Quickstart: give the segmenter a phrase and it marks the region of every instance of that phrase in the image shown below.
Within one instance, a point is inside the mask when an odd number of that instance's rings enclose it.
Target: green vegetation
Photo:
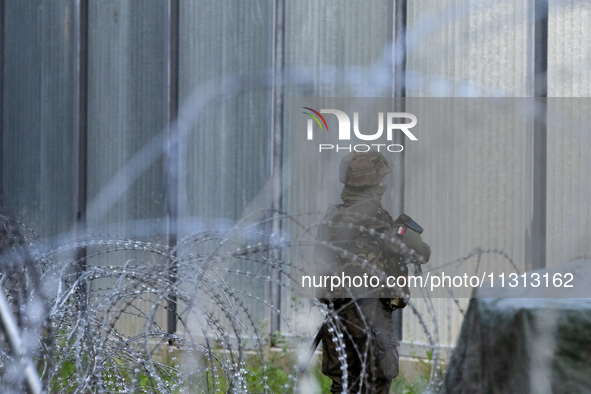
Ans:
[[[293,386],[294,382],[290,376],[293,372],[293,366],[295,362],[295,353],[289,350],[277,350],[267,351],[265,355],[266,377],[266,383],[270,392],[291,394],[296,392]],[[401,374],[392,382],[391,393],[403,394],[419,394],[424,392],[428,385],[431,368],[430,359],[426,360],[419,360],[420,375],[409,380]],[[260,359],[255,353],[246,357],[245,367],[246,373],[246,386],[249,393],[265,393],[265,380]],[[331,380],[322,374],[319,358],[307,371],[315,380],[321,393],[330,393]],[[216,387],[222,394],[228,389],[225,376],[218,366],[219,382],[222,383]],[[216,392],[214,391],[210,373],[208,382],[211,393]],[[301,374],[298,379],[302,380]],[[429,353],[429,357],[433,356]]]
[[[417,358],[419,373],[414,379],[407,379],[404,375],[399,375],[393,382],[391,388],[390,393],[405,394],[418,394],[423,393],[428,386],[432,367],[431,363],[433,359],[433,354],[432,350],[427,350],[427,360]],[[440,376],[444,375],[446,366],[444,363],[440,363]],[[414,351],[411,351],[411,355],[415,358]],[[411,349],[413,349],[413,345],[411,341]],[[434,388],[437,392],[438,388]]]
[[[168,388],[178,387],[179,371],[173,367],[174,362],[168,355],[164,363],[153,360],[151,367],[157,371],[152,375],[146,366],[142,368],[134,367],[132,371],[130,366],[135,364],[130,362],[130,356],[122,352],[116,357],[112,357],[100,365],[100,378],[96,377],[98,385],[98,378],[102,387],[110,392],[125,392],[131,387],[135,387],[138,392],[158,392],[159,383]],[[76,360],[73,350],[73,342],[63,339],[58,341],[60,352],[55,353],[54,364],[54,373],[49,386],[51,392],[73,392],[79,387],[80,371],[77,371]],[[96,368],[90,364],[89,357],[85,352],[78,360],[83,369]]]
[[[428,384],[428,377],[422,375],[417,378],[413,380],[407,380],[404,376],[400,375],[395,379],[393,380],[391,388],[390,393],[403,394],[418,394],[423,393],[426,388]]]
[[[294,366],[296,362],[296,353],[288,347],[284,339],[279,334],[275,342],[281,347],[267,348],[264,353],[264,368],[259,354],[251,351],[245,356],[243,376],[248,393],[264,393],[267,386],[269,392],[292,394],[297,392],[294,388]],[[172,367],[179,362],[165,357],[162,363],[154,362],[158,377],[152,376],[144,369],[131,371],[126,368],[125,358],[114,358],[104,364],[102,370],[102,386],[113,392],[123,392],[133,386],[139,392],[158,392],[157,380],[176,393],[181,391],[179,385],[179,370]],[[184,384],[193,387],[209,388],[209,393],[225,393],[231,391],[230,382],[218,360],[223,360],[227,357],[220,348],[212,352],[213,365],[204,357],[199,364],[209,367],[200,373],[192,376]],[[428,360],[418,360],[418,376],[409,379],[401,374],[392,382],[391,393],[410,394],[422,394],[428,385],[431,368],[432,353],[428,351]],[[72,360],[61,361],[61,368],[52,381],[52,392],[75,390],[78,384],[75,364]],[[306,376],[313,379],[321,393],[330,393],[331,380],[321,373],[321,358],[317,358],[310,366]],[[299,375],[300,382],[306,377]]]

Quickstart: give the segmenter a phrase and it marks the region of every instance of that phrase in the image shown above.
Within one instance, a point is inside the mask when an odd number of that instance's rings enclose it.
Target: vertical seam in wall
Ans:
[[[391,29],[388,33],[391,41],[393,54],[392,71],[394,77],[393,90],[393,97],[394,110],[397,112],[405,112],[405,107],[404,98],[406,95],[406,62],[407,50],[406,45],[407,23],[407,0],[392,0],[390,7],[388,28]],[[404,211],[405,179],[405,152],[403,151],[394,156],[393,166],[396,176],[400,179],[394,184],[398,186],[395,192],[399,194],[396,199],[397,206],[395,206],[398,215]],[[399,340],[402,340],[403,323],[402,320],[402,309],[393,313],[394,318],[393,322],[395,333]],[[401,133],[397,133],[393,142],[397,144],[403,144],[405,136]]]
[[[164,162],[166,234],[168,245],[171,249],[170,264],[170,279],[172,286],[176,281],[178,267],[174,251],[178,238],[178,196],[179,156],[178,126],[176,122],[178,117],[179,65],[179,0],[169,0],[168,5],[166,41],[165,45],[166,51],[166,90],[165,95],[167,102],[167,143],[166,156]],[[177,329],[177,316],[178,316],[176,295],[172,291],[167,300],[167,332],[173,335]]]
[[[74,179],[75,185],[75,211],[76,231],[83,230],[86,225],[87,179],[87,108],[88,68],[88,0],[80,0],[76,2],[75,19],[75,43],[76,47],[75,54],[74,108],[74,146],[75,154],[74,158],[75,162],[74,169],[75,175]]]
[[[87,223],[86,213],[87,201],[87,120],[88,108],[87,104],[88,90],[88,0],[77,0],[74,6],[75,30],[74,87],[73,130],[73,145],[74,153],[73,157],[74,203],[73,232],[75,237],[85,235]],[[77,250],[76,256],[78,276],[86,270],[86,248],[82,247]],[[82,282],[79,291],[81,295],[86,295],[86,284]],[[80,296],[81,307],[85,309],[86,296]]]
[[[271,26],[272,54],[271,115],[269,138],[269,148],[270,156],[269,174],[271,197],[271,214],[273,218],[271,222],[271,242],[280,243],[281,223],[280,214],[282,210],[282,186],[283,146],[284,94],[284,60],[285,4],[284,0],[275,0],[272,7],[273,17]],[[281,271],[278,266],[271,275],[276,282],[275,287],[271,281],[270,288],[271,303],[275,307],[271,310],[270,330],[272,341],[274,332],[280,331],[280,314],[275,310],[280,310],[281,296]],[[271,248],[270,261],[280,261],[280,252],[278,248]]]
[[[3,125],[4,83],[3,85],[4,79],[4,8],[5,4],[4,0],[0,0],[0,206],[2,206],[3,200]]]
[[[549,4],[548,0],[535,0],[534,13],[535,20],[534,35],[534,92],[535,108],[533,150],[533,206],[532,233],[533,237],[530,246],[532,248],[531,255],[533,259],[531,268],[537,269],[546,267],[546,220],[547,198],[547,90],[548,32],[548,20]]]

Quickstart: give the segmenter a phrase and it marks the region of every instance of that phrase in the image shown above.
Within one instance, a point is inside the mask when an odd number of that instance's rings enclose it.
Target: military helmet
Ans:
[[[353,152],[346,155],[341,161],[339,169],[339,181],[344,184],[355,187],[363,187],[374,186],[379,184],[383,176],[392,172],[385,157],[380,153],[373,150],[365,152]]]

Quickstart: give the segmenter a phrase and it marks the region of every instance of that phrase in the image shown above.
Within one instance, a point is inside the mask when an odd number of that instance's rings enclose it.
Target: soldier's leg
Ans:
[[[375,384],[374,390],[373,393],[376,394],[389,394],[392,381],[393,380],[385,379],[378,379]]]
[[[332,380],[332,385],[330,389],[331,393],[342,393],[345,386],[347,387],[346,392],[359,392],[359,372],[361,369],[361,364],[357,353],[354,349],[353,344],[345,331],[342,338],[344,345],[344,359],[339,359],[343,354],[337,351],[340,344],[334,341],[335,335],[323,335],[323,354],[322,373]],[[346,379],[347,385],[344,384]]]
[[[329,377],[333,382],[331,393],[343,393],[344,381],[342,365],[346,364],[347,379],[347,392],[359,392],[361,384],[361,373],[365,366],[365,375],[361,392],[366,393],[387,393],[391,384],[391,380],[398,375],[398,343],[391,324],[391,316],[390,311],[383,308],[379,299],[363,299],[344,308],[338,314],[338,320],[331,324],[326,325],[323,334],[323,374]],[[342,363],[340,358],[344,352],[346,363]],[[344,349],[339,352],[340,343],[344,344]],[[371,349],[366,349],[369,343]]]
[[[326,326],[325,327],[323,332],[322,341],[323,350],[322,359],[322,373],[332,380],[331,393],[337,393],[342,392],[342,377],[341,364],[339,359],[339,355],[337,351],[337,343],[335,343],[333,339],[335,336],[329,333]]]
[[[361,383],[360,376],[362,369],[362,365],[360,355],[366,355],[367,335],[356,303],[351,304],[345,307],[338,313],[338,320],[331,324],[327,324],[324,329],[323,336],[323,374],[330,378],[333,382],[331,389],[331,393],[342,393],[344,385],[344,367],[346,372],[347,386],[346,392],[358,392]],[[341,343],[344,344],[344,348],[339,353],[338,349]]]
[[[369,302],[365,302],[361,310],[371,317],[371,342],[370,381],[375,393],[387,393],[391,384],[391,380],[397,376],[399,371],[399,355],[398,350],[399,344],[393,329],[391,322],[391,310],[384,307],[382,303],[378,299],[374,299]]]

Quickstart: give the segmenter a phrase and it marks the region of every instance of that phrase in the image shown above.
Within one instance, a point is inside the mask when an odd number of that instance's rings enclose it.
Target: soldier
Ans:
[[[421,240],[422,228],[408,216],[403,214],[395,221],[381,205],[381,198],[387,187],[384,177],[392,171],[383,155],[375,151],[351,153],[344,157],[339,168],[340,182],[345,184],[341,194],[342,204],[331,206],[318,230],[318,240],[324,242],[316,248],[315,257],[319,263],[329,267],[333,274],[340,272],[351,277],[362,274],[380,276],[382,285],[386,276],[406,275],[409,256],[414,257],[415,262],[426,263],[430,256],[429,246]],[[367,288],[339,288],[320,299],[329,306],[329,315],[320,332],[323,344],[322,373],[332,379],[331,393],[388,393],[392,379],[398,375],[398,342],[393,330],[392,311],[405,306],[409,296],[408,288],[390,289],[380,286]]]

